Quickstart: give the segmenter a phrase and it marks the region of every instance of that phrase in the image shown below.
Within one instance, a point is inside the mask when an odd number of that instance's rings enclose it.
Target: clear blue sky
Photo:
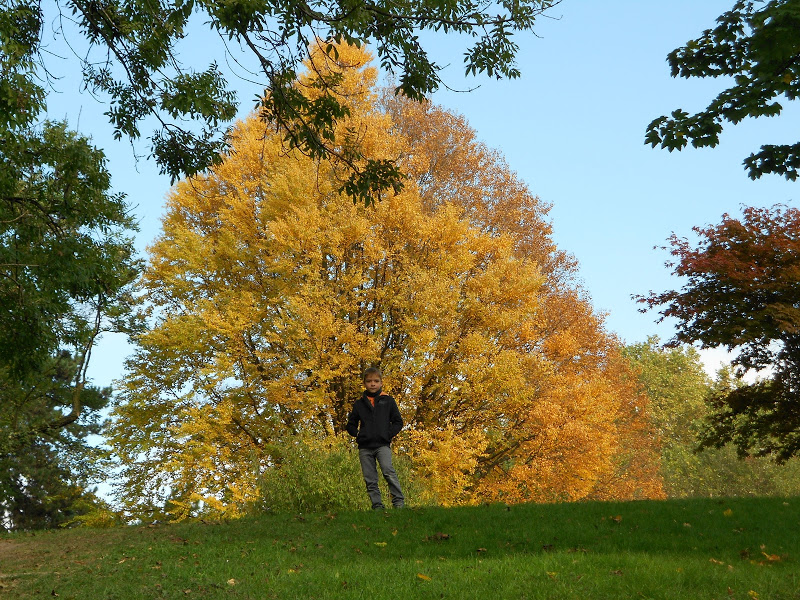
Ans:
[[[681,285],[664,267],[667,253],[658,249],[672,232],[689,237],[693,226],[719,222],[722,213],[739,214],[742,205],[770,206],[777,203],[796,205],[798,185],[773,175],[753,183],[742,170],[742,160],[763,143],[795,142],[800,128],[800,108],[785,105],[784,116],[728,126],[718,148],[670,153],[643,145],[645,127],[652,119],[679,107],[690,111],[704,108],[724,83],[671,79],[666,54],[713,25],[716,17],[733,5],[733,0],[674,0],[668,3],[646,0],[565,0],[546,18],[541,19],[534,35],[518,36],[521,79],[510,81],[464,79],[459,39],[432,37],[432,55],[440,64],[451,64],[443,76],[452,89],[480,88],[469,93],[439,91],[432,100],[466,117],[482,141],[503,153],[508,163],[537,195],[552,206],[551,217],[556,245],[578,258],[580,276],[597,310],[606,314],[607,329],[628,343],[643,341],[651,334],[666,339],[672,336],[672,325],[655,323],[656,314],[640,314],[631,296]],[[97,103],[87,94],[79,94],[77,79],[59,82],[60,95],[49,100],[52,117],[65,118],[107,152],[115,190],[126,193],[142,226],[136,242],[141,250],[157,236],[168,182],[148,160],[134,161],[130,144],[113,141]],[[106,385],[123,373],[122,363],[130,349],[119,336],[104,338],[92,358],[90,373],[97,384]],[[247,112],[260,88],[242,83],[243,112]]]

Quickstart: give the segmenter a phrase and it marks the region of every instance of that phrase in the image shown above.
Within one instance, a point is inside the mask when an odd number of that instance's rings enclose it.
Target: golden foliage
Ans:
[[[470,489],[474,481],[475,473],[487,444],[485,434],[479,430],[473,430],[460,433],[451,425],[427,430],[413,429],[403,436],[403,442],[407,447],[415,466],[416,475],[419,479],[424,491],[424,497],[419,500],[426,504],[432,503],[444,506],[453,506],[469,502],[471,498]]]
[[[170,488],[172,504],[185,511],[208,509],[236,514],[257,493],[258,474],[270,466],[270,448],[289,435],[334,436],[342,430],[364,366],[379,364],[409,426],[403,442],[432,497],[444,505],[502,498],[506,501],[652,496],[660,493],[644,431],[646,403],[637,395],[610,339],[574,279],[574,261],[553,246],[543,204],[512,174],[499,156],[479,144],[464,120],[433,107],[375,95],[375,73],[362,50],[340,46],[337,62],[317,51],[318,68],[342,69],[342,91],[352,97],[351,116],[342,124],[366,157],[402,157],[409,179],[403,191],[369,210],[338,194],[337,167],[291,152],[254,117],[238,124],[232,135],[235,151],[213,172],[177,184],[168,199],[162,234],[150,248],[150,264],[142,282],[151,328],[139,337],[115,414],[112,440],[125,461],[126,494],[142,507],[157,504],[158,489]]]

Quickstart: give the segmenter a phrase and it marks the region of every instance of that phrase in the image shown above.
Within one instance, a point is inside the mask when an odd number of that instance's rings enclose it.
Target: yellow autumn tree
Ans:
[[[657,460],[647,440],[645,405],[610,338],[574,279],[575,263],[551,242],[546,208],[508,168],[500,156],[480,145],[463,119],[434,107],[381,95],[365,51],[340,45],[335,52],[318,50],[297,88],[313,97],[320,78],[347,100],[351,114],[338,122],[354,158],[399,159],[409,177],[403,190],[372,207],[357,206],[341,193],[340,167],[292,152],[255,117],[239,123],[232,135],[234,151],[210,173],[177,183],[168,198],[162,233],[149,249],[150,261],[142,282],[143,311],[148,323],[128,364],[109,434],[123,464],[123,497],[132,513],[145,512],[168,502],[175,517],[203,510],[236,515],[258,496],[258,476],[274,466],[274,450],[301,435],[318,439],[341,434],[365,366],[379,364],[408,424],[396,448],[410,457],[431,501],[450,504],[499,499],[509,501],[658,496]]]
[[[574,258],[554,245],[546,218],[548,209],[507,166],[500,154],[480,143],[464,119],[430,103],[411,103],[386,92],[381,97],[381,108],[392,116],[395,135],[402,136],[407,149],[403,169],[416,184],[427,212],[444,205],[460,206],[471,225],[486,233],[507,235],[513,240],[515,257],[538,264],[543,281],[537,293],[538,317],[526,324],[532,344],[517,348],[522,353],[533,353],[549,366],[549,377],[540,379],[530,370],[520,382],[526,389],[515,435],[508,436],[505,444],[492,444],[479,463],[480,482],[473,487],[480,499],[502,499],[507,501],[663,497],[662,483],[655,470],[657,442],[644,419],[648,400],[640,395],[628,367],[621,361],[618,342],[604,331],[602,319],[593,312],[590,299],[577,282],[577,265]]]

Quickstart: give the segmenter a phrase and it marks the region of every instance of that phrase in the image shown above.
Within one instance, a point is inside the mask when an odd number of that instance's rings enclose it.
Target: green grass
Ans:
[[[323,515],[272,515],[230,522],[147,526],[101,530],[83,529],[0,536],[0,595],[21,599],[38,598],[130,600],[160,598],[301,599],[542,599],[787,600],[800,598],[800,498],[570,504],[409,509],[379,513],[358,512]]]

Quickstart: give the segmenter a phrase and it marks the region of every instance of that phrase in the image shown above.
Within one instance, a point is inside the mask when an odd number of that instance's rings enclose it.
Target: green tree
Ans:
[[[719,225],[694,229],[700,241],[695,245],[674,235],[670,239],[671,253],[677,260],[671,264],[676,275],[688,278],[683,288],[638,298],[650,308],[661,307],[661,318],[677,319],[677,331],[673,343],[699,343],[704,347],[723,346],[736,353],[732,363],[741,377],[746,371],[767,372],[769,376],[752,384],[721,390],[714,395],[712,423],[704,436],[703,445],[718,448],[732,441],[741,455],[772,455],[778,462],[800,453],[800,280],[800,210],[782,207],[769,209],[745,208],[742,220],[725,215]]]
[[[6,369],[0,375],[0,473],[0,529],[11,530],[41,529],[62,525],[101,507],[103,503],[90,491],[92,482],[100,479],[107,464],[103,452],[87,443],[87,437],[101,431],[101,411],[108,403],[110,390],[88,386],[80,393],[81,417],[62,426],[64,406],[72,406],[73,383],[76,361],[65,352],[44,362],[37,371],[28,372],[24,378],[15,377]]]
[[[744,384],[732,374],[731,369],[722,369],[713,381],[704,373],[698,351],[690,346],[662,348],[657,338],[651,337],[647,341],[625,347],[623,353],[637,373],[639,381],[650,401],[650,417],[661,448],[661,472],[667,497],[706,497],[764,495],[783,496],[800,494],[800,460],[795,459],[779,466],[765,457],[740,459],[731,444],[718,448],[699,449],[706,420],[713,413],[706,400],[712,395],[732,390]]]
[[[700,460],[695,453],[701,419],[706,415],[705,398],[708,393],[710,382],[702,368],[697,351],[689,345],[671,349],[661,349],[657,338],[651,336],[646,342],[625,346],[623,353],[638,374],[639,381],[650,401],[650,418],[661,449],[661,473],[667,495],[671,497],[694,495],[699,492],[697,472]]]
[[[332,60],[338,60],[335,42],[359,46],[369,43],[380,59],[383,68],[397,77],[397,92],[417,101],[439,88],[441,68],[424,50],[420,37],[426,31],[440,31],[465,41],[464,66],[467,73],[512,78],[520,75],[514,59],[518,48],[513,33],[532,30],[535,19],[559,0],[523,0],[485,4],[466,1],[371,2],[283,0],[274,3],[263,0],[59,0],[45,4],[37,0],[7,0],[0,9],[0,100],[13,122],[24,122],[44,102],[44,90],[37,79],[58,76],[48,56],[46,31],[53,24],[56,37],[63,36],[82,67],[87,88],[111,99],[107,114],[118,137],[140,138],[143,120],[154,117],[156,128],[150,139],[153,157],[172,179],[197,173],[218,162],[227,145],[226,130],[238,108],[236,97],[216,61],[203,70],[180,61],[181,41],[192,32],[192,37],[203,31],[197,21],[204,21],[212,34],[219,37],[231,61],[240,65],[255,82],[259,106],[265,121],[282,133],[285,142],[317,158],[327,158],[348,166],[352,175],[342,184],[351,196],[370,202],[389,189],[399,190],[403,180],[394,160],[367,160],[350,139],[335,139],[335,124],[348,116],[348,106],[336,93],[336,79],[317,78],[314,83],[318,92],[313,98],[296,85],[298,67],[317,43],[326,43]]]
[[[0,488],[3,493],[2,510],[10,514],[8,527],[46,526],[67,518],[66,505],[82,495],[96,465],[86,460],[92,452],[86,443],[86,436],[99,430],[99,411],[108,403],[109,391],[94,388],[87,381],[87,368],[96,341],[103,332],[123,327],[132,284],[139,271],[129,233],[135,227],[122,196],[109,193],[110,181],[103,154],[62,124],[45,123],[40,130],[19,129],[0,146],[0,353]]]
[[[800,37],[796,34],[800,23],[800,0],[738,0],[731,9],[719,17],[715,28],[704,31],[700,37],[675,50],[668,55],[673,77],[729,77],[731,82],[705,109],[693,115],[680,109],[652,121],[647,128],[646,143],[673,151],[683,149],[690,142],[694,147],[717,146],[725,122],[736,124],[748,117],[777,116],[784,110],[779,98],[794,101],[800,93]],[[750,178],[756,179],[766,173],[780,174],[791,180],[797,180],[800,164],[800,144],[766,144],[743,161]]]

